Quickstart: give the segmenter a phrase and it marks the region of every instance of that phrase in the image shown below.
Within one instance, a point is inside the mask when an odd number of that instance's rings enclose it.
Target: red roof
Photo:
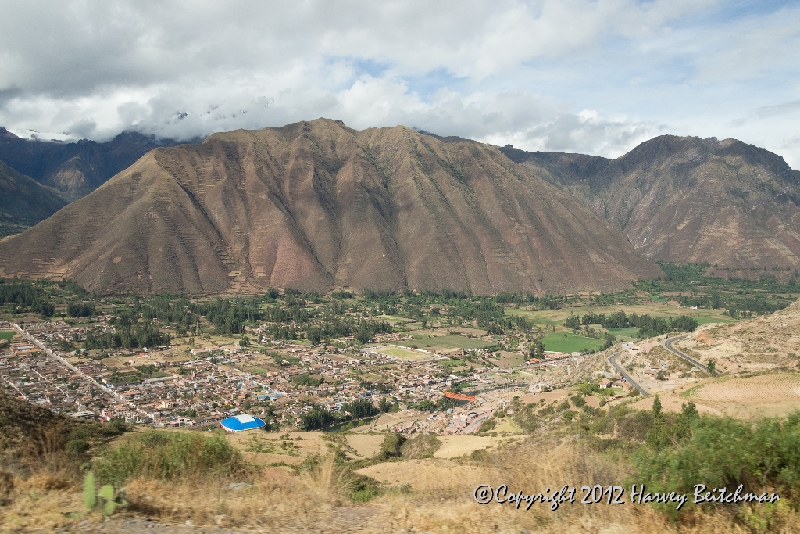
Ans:
[[[444,392],[443,395],[448,398],[456,400],[465,401],[472,401],[476,400],[476,396],[471,396],[458,393],[448,392]]]

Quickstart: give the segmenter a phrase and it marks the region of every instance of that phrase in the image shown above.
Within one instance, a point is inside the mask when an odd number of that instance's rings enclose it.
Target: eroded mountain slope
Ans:
[[[608,290],[625,286],[632,280],[661,274],[657,267],[635,254],[626,240],[582,204],[504,157],[495,147],[472,142],[446,143],[404,127],[353,130],[336,121],[322,119],[275,128],[214,134],[203,143],[154,150],[100,188],[34,228],[0,245],[0,274],[36,277],[71,277],[93,290],[104,292],[213,293],[231,291],[260,291],[269,286],[321,290],[337,287],[400,289],[452,289],[481,293],[508,291],[550,292],[585,289]]]

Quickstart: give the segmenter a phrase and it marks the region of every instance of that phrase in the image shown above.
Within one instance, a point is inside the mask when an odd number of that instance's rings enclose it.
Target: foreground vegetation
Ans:
[[[379,526],[431,531],[532,529],[544,532],[563,532],[596,521],[640,532],[708,532],[710,528],[732,532],[790,531],[797,524],[800,489],[800,415],[746,422],[698,414],[692,403],[686,403],[680,413],[664,413],[657,398],[650,410],[635,410],[623,405],[608,409],[590,408],[585,399],[602,393],[590,387],[579,388],[569,402],[521,404],[517,397],[512,404],[514,414],[495,413],[494,421],[509,417],[530,435],[526,440],[495,450],[480,450],[450,461],[450,465],[479,470],[488,483],[528,492],[569,485],[621,485],[625,490],[625,506],[563,504],[556,512],[538,504],[525,514],[508,506],[475,504],[471,487],[453,487],[432,491],[377,481],[357,471],[379,463],[432,461],[441,440],[428,434],[411,438],[387,432],[374,457],[357,458],[341,432],[327,433],[328,454],[307,456],[299,465],[263,465],[232,445],[225,433],[154,431],[135,432],[121,423],[98,424],[71,421],[3,396],[0,432],[3,436],[25,435],[24,439],[2,441],[0,522],[11,528],[52,528],[102,520],[103,514],[124,517],[147,516],[158,520],[301,531],[334,517],[377,531]],[[734,491],[740,483],[746,492],[778,494],[777,503],[692,504],[695,484]],[[645,485],[649,491],[688,494],[688,503],[678,511],[673,503],[633,505],[629,493],[632,484]],[[106,485],[113,507],[86,506],[87,483],[93,487]],[[370,514],[363,516],[363,503],[369,503]]]
[[[72,526],[111,517],[150,517],[162,521],[301,532],[312,527],[338,531],[357,526],[366,530],[562,532],[591,529],[600,524],[636,532],[791,532],[800,521],[800,414],[745,422],[699,413],[689,397],[679,413],[664,412],[657,396],[649,409],[633,409],[628,401],[608,403],[615,392],[588,382],[572,389],[565,399],[525,403],[518,397],[481,424],[477,438],[488,439],[513,428],[522,439],[445,460],[435,457],[442,440],[432,435],[405,436],[386,431],[380,435],[381,445],[372,455],[357,454],[347,439],[352,429],[400,409],[397,403],[357,400],[335,414],[317,406],[298,418],[305,430],[324,429],[325,452],[299,457],[297,442],[286,434],[267,446],[260,437],[277,435],[252,430],[245,445],[220,432],[136,430],[122,422],[96,423],[82,422],[0,395],[0,524],[12,529]],[[102,297],[88,294],[73,283],[2,281],[0,291],[4,316],[17,321],[43,315],[85,325],[100,320],[114,326],[116,333],[73,338],[65,347],[96,352],[153,345],[210,336],[225,336],[245,346],[283,340],[355,348],[390,333],[404,333],[406,345],[436,343],[432,328],[444,329],[446,343],[492,352],[523,347],[531,356],[542,350],[597,350],[616,340],[691,329],[710,319],[737,319],[782,308],[792,300],[795,281],[782,285],[768,278],[756,281],[707,278],[701,266],[667,266],[668,279],[639,283],[629,291],[613,295],[532,296],[504,294],[481,298],[447,291],[436,293],[335,292],[328,295],[272,290],[256,297],[192,300],[179,297]],[[480,481],[529,492],[569,485],[624,486],[628,502],[631,484],[644,485],[652,492],[692,495],[696,484],[778,494],[782,500],[773,503],[687,504],[678,510],[673,503],[636,506],[566,505],[554,511],[538,504],[526,512],[498,504],[479,506],[472,497],[472,480],[448,486],[424,473],[437,465],[480,475]],[[364,471],[383,464],[418,470],[434,489],[366,476]],[[441,363],[442,373],[467,375],[476,357],[465,349],[464,354]],[[443,414],[458,401],[442,398],[440,403],[424,400],[404,407]],[[321,379],[306,372],[291,378],[295,386],[313,386]],[[371,377],[363,387],[378,390],[392,386]],[[278,443],[287,461],[277,461],[268,454]],[[253,327],[267,325],[265,339],[255,338]],[[139,366],[137,373],[153,378],[156,369]],[[668,300],[700,309],[675,308]],[[455,380],[453,390],[466,384]]]

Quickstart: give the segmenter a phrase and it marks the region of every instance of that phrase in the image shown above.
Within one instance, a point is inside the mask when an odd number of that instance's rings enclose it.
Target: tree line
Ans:
[[[635,327],[639,329],[638,337],[643,338],[653,337],[670,332],[692,332],[699,326],[697,320],[688,316],[681,316],[670,318],[653,317],[648,314],[637,315],[636,313],[628,315],[623,310],[610,315],[593,313],[581,315],[571,315],[565,319],[564,326],[573,329],[579,329],[582,325],[586,326],[594,324],[599,324],[606,329]]]

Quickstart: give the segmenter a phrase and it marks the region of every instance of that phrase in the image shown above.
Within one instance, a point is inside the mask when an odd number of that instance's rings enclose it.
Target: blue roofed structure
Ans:
[[[247,414],[242,414],[234,416],[225,419],[220,422],[222,428],[229,432],[235,432],[253,429],[261,428],[265,426],[265,422],[261,419]]]

